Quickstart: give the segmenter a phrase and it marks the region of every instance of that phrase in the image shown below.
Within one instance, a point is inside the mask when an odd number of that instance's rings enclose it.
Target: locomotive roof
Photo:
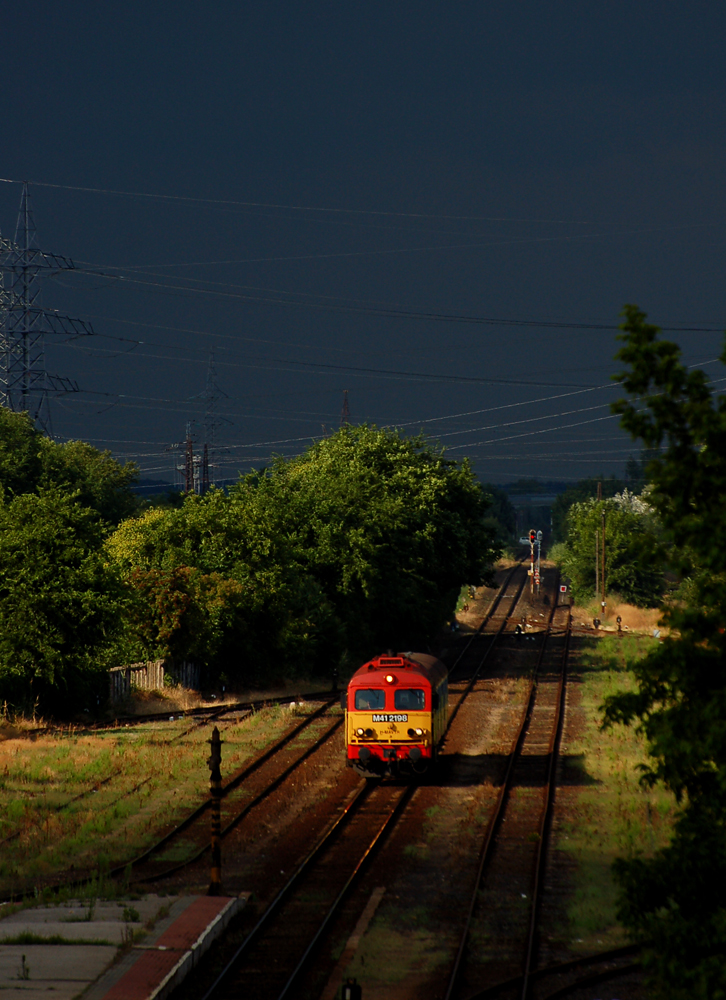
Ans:
[[[394,655],[379,655],[359,668],[353,675],[350,682],[350,686],[364,687],[373,682],[382,683],[384,677],[377,676],[394,673],[400,682],[412,681],[414,676],[421,675],[435,688],[447,675],[447,669],[439,659],[429,654],[414,652],[407,652]]]

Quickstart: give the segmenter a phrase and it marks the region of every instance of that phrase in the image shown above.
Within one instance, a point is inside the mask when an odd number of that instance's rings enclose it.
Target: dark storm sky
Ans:
[[[97,338],[63,343],[47,338],[47,367],[77,380],[83,392],[52,402],[53,430],[135,458],[148,476],[169,480],[174,459],[167,446],[183,437],[188,419],[201,444],[207,359],[214,349],[221,400],[220,476],[245,471],[275,453],[296,454],[315,436],[338,425],[346,388],[353,420],[425,429],[490,481],[619,473],[634,448],[608,416],[618,316],[624,302],[637,302],[661,326],[726,327],[725,7],[714,2],[523,2],[211,3],[40,3],[5,7],[2,38],[4,92],[0,176],[13,182],[29,179],[40,247],[74,258],[80,271],[45,279],[42,303],[91,321]],[[705,364],[721,353],[722,333],[674,333],[689,364]],[[0,183],[0,232],[12,238],[21,186]],[[491,319],[532,321],[529,325],[479,322]],[[720,364],[705,365],[714,380],[723,376]],[[473,317],[465,323],[422,315]]]

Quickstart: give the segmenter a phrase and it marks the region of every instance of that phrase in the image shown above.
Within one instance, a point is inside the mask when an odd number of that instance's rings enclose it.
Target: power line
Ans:
[[[331,302],[314,302],[280,297],[284,295],[301,295],[309,293],[279,292],[277,298],[273,295],[252,295],[226,289],[249,288],[249,286],[187,278],[187,282],[222,285],[222,288],[196,288],[164,281],[150,281],[121,274],[109,275],[100,270],[85,269],[85,273],[111,278],[121,283],[168,290],[172,292],[232,298],[247,301],[382,317],[437,322],[447,322],[472,325],[603,331],[615,331],[620,328],[612,323],[591,323],[579,321],[559,321],[506,317],[498,317],[409,309],[398,307],[381,307]],[[703,326],[659,326],[662,332],[681,332],[724,333],[723,328]]]
[[[34,186],[89,193],[188,203],[248,207],[297,211],[424,219],[429,218],[439,218],[459,220],[507,222],[545,224],[589,225],[593,223],[580,221],[531,219],[433,213],[411,213],[364,209],[356,209],[271,203],[226,199],[212,199],[197,197],[141,192],[132,192],[114,189],[96,188],[88,186],[66,185],[51,182],[33,181]],[[14,184],[22,183],[14,179],[0,178],[0,182]]]

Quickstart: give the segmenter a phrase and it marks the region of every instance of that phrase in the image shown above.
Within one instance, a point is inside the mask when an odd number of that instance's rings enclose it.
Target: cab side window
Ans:
[[[355,709],[363,711],[370,710],[381,710],[385,708],[385,691],[382,689],[358,689],[355,693]]]
[[[409,711],[425,709],[425,691],[420,689],[396,689],[394,700],[395,709]]]

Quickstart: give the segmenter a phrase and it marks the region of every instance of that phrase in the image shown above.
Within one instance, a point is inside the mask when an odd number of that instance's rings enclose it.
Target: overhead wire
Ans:
[[[578,321],[557,321],[485,316],[409,309],[391,305],[378,307],[365,305],[360,300],[326,301],[313,302],[301,300],[300,296],[312,293],[274,291],[266,295],[251,295],[227,289],[252,289],[256,287],[226,282],[212,282],[201,279],[183,279],[188,282],[198,282],[205,285],[216,284],[222,288],[195,288],[167,282],[150,281],[121,274],[105,275],[101,270],[86,270],[80,273],[91,273],[97,276],[105,276],[120,282],[163,289],[179,293],[209,295],[263,303],[318,309],[391,318],[412,319],[427,321],[517,327],[537,327],[549,329],[579,329],[599,331],[614,331],[619,328],[611,323],[590,323]],[[722,327],[692,326],[660,326],[663,332],[691,332],[724,333]],[[275,295],[298,295],[297,299],[272,297]],[[343,297],[315,295],[318,299],[339,299]]]
[[[14,184],[28,183],[34,186],[98,194],[108,194],[118,196],[202,204],[251,207],[297,211],[365,215],[405,218],[440,218],[460,220],[550,224],[588,225],[593,223],[583,221],[528,219],[487,216],[457,215],[437,213],[411,213],[357,208],[353,209],[324,206],[296,205],[277,203],[269,203],[230,199],[213,199],[197,197],[143,192],[137,192],[77,185],[68,185],[34,180],[27,181],[5,178],[0,178],[0,182]]]

